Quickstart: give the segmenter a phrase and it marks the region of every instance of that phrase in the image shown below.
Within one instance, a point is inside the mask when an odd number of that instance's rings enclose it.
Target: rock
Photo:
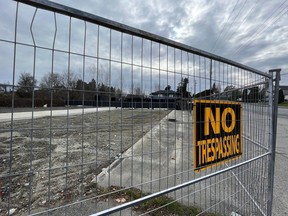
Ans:
[[[10,209],[7,213],[7,215],[11,215],[15,213],[17,209],[15,208]]]
[[[42,202],[43,205],[46,204],[47,201],[45,200],[43,201]]]
[[[117,198],[115,201],[118,203],[125,203],[126,201],[126,199],[124,198]]]

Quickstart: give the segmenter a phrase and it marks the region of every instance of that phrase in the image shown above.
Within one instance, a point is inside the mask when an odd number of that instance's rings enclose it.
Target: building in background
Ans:
[[[286,102],[287,100],[288,102],[288,86],[278,86],[280,87],[278,88],[283,90],[284,97]]]

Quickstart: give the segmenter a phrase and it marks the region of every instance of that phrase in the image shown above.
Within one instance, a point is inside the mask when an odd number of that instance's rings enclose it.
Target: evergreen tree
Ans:
[[[20,97],[27,98],[32,97],[32,95],[34,88],[36,85],[37,81],[29,73],[23,72],[25,73],[21,73],[19,78],[18,85],[19,86],[16,92],[16,94]]]
[[[284,102],[285,100],[285,98],[284,93],[282,89],[280,89],[279,92],[278,102],[279,104]]]
[[[180,83],[179,83],[177,88],[177,92],[180,93],[181,97],[182,97],[186,98],[190,96],[190,92],[187,91],[187,86],[189,82],[188,78],[182,78]]]

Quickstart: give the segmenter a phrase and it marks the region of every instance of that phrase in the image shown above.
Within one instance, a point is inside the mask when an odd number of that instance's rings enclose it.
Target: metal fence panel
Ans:
[[[233,215],[270,215],[272,203],[274,154],[276,127],[275,120],[278,78],[273,88],[273,74],[265,73],[221,57],[118,23],[48,1],[39,0],[23,1],[16,2],[4,9],[15,14],[15,20],[3,22],[10,31],[6,34],[0,32],[0,49],[5,51],[1,61],[2,68],[9,74],[7,83],[1,83],[0,144],[0,172],[1,199],[0,214],[35,215],[106,215],[110,214],[133,215]],[[207,101],[242,104],[241,126],[242,152],[241,156],[198,171],[194,169],[193,141],[197,123],[194,115],[193,105],[195,99]]]

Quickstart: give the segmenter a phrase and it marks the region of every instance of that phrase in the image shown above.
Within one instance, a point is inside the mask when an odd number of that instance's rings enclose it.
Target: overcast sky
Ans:
[[[288,85],[288,67],[287,63],[288,57],[288,24],[287,20],[288,1],[278,0],[269,1],[265,0],[234,0],[208,1],[184,0],[180,1],[168,0],[156,1],[148,0],[144,1],[126,0],[117,1],[113,0],[100,1],[90,0],[81,1],[63,0],[52,0],[56,2],[100,16],[180,42],[236,61],[265,72],[273,68],[282,68],[283,75],[280,85]],[[0,1],[0,40],[14,40],[15,7],[16,3],[11,0]],[[33,30],[44,26],[45,38],[41,36],[37,37],[37,30],[34,31],[35,42],[40,45],[52,47],[53,43],[54,25],[53,14],[44,12],[37,14]],[[34,43],[29,30],[33,14],[32,7],[21,5],[19,9],[19,37],[23,43]],[[0,41],[0,50],[1,54],[0,65],[0,82],[11,82],[12,76],[5,65],[12,65],[13,53],[13,44]],[[57,22],[66,23],[56,31],[60,35],[70,23],[59,15]],[[18,49],[17,55],[22,56],[33,54],[33,50],[23,47]],[[47,52],[37,51],[37,55],[41,55],[43,60],[51,58],[51,54]],[[83,25],[73,31],[78,31],[79,38],[83,37]],[[56,48],[62,48],[68,45],[55,43]],[[43,63],[40,67],[47,67],[47,72],[50,66]],[[25,63],[33,67],[33,61]],[[67,57],[59,55],[57,59]],[[41,79],[40,75],[37,79]]]

